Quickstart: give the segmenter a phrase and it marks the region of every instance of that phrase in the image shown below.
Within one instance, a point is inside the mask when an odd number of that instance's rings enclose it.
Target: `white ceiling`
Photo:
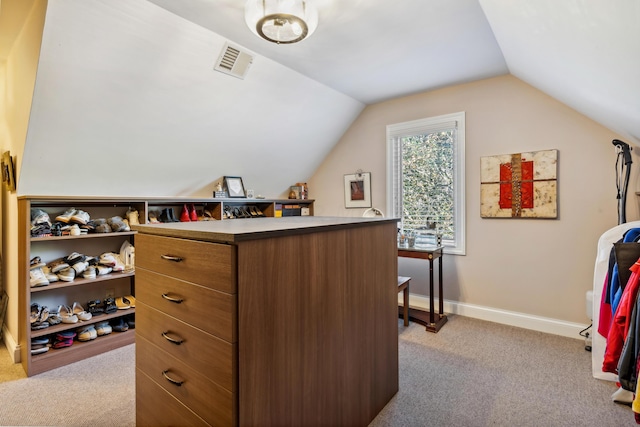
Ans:
[[[267,57],[366,104],[404,95],[510,73],[636,143],[640,143],[640,0],[438,0],[315,0],[319,10],[319,27],[309,39],[295,45],[275,45],[257,38],[244,24],[244,0],[148,0],[153,3],[214,32],[254,52]]]

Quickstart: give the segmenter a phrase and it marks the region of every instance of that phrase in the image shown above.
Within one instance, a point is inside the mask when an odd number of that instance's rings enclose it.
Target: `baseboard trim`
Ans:
[[[21,358],[20,351],[21,349],[19,344],[15,341],[13,337],[9,332],[5,324],[2,329],[2,340],[9,353],[9,354],[12,359],[14,363],[21,363]]]
[[[588,324],[580,324],[566,321],[499,309],[484,306],[462,303],[444,299],[444,312],[503,324],[576,339],[583,339],[578,333],[588,327]],[[429,298],[421,295],[410,294],[410,307],[426,310],[429,310]],[[402,306],[402,294],[399,294],[398,301]],[[436,312],[439,302],[436,298],[435,302]]]

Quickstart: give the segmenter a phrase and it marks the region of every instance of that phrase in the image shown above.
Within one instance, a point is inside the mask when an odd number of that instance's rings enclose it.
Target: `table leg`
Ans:
[[[439,257],[439,311],[439,316],[442,317],[444,313],[444,308],[443,287],[443,279],[442,266],[442,262],[443,256]]]
[[[409,285],[408,283],[406,287],[403,291],[403,305],[404,317],[403,315],[404,321],[404,326],[409,326],[409,296],[410,288],[409,290]]]
[[[429,315],[431,327],[435,324],[434,311],[434,287],[433,280],[434,282],[433,273],[433,259],[429,259],[429,283],[430,291],[429,295],[430,311],[430,317]]]

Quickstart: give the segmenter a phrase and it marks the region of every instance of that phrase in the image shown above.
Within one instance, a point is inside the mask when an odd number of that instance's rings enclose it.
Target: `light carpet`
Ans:
[[[631,408],[611,402],[611,395],[616,389],[616,384],[592,378],[590,353],[584,350],[584,341],[517,328],[460,316],[449,316],[449,322],[436,334],[426,332],[422,326],[413,323],[406,328],[398,321],[399,341],[400,390],[373,421],[370,427],[401,426],[451,426],[474,427],[492,426],[555,427],[575,426],[614,427],[636,425]],[[0,425],[61,426],[135,426],[135,346],[131,345],[32,377],[0,383]]]

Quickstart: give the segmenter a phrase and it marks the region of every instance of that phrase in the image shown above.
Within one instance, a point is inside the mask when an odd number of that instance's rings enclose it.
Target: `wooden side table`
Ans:
[[[415,322],[424,325],[429,332],[437,333],[447,321],[447,317],[444,313],[443,284],[442,266],[443,250],[442,246],[436,246],[414,247],[411,248],[402,246],[398,248],[398,257],[424,259],[429,261],[429,311],[422,310],[414,308],[409,308],[409,318]],[[434,260],[438,258],[438,285],[439,309],[438,313],[435,312],[434,301]]]

